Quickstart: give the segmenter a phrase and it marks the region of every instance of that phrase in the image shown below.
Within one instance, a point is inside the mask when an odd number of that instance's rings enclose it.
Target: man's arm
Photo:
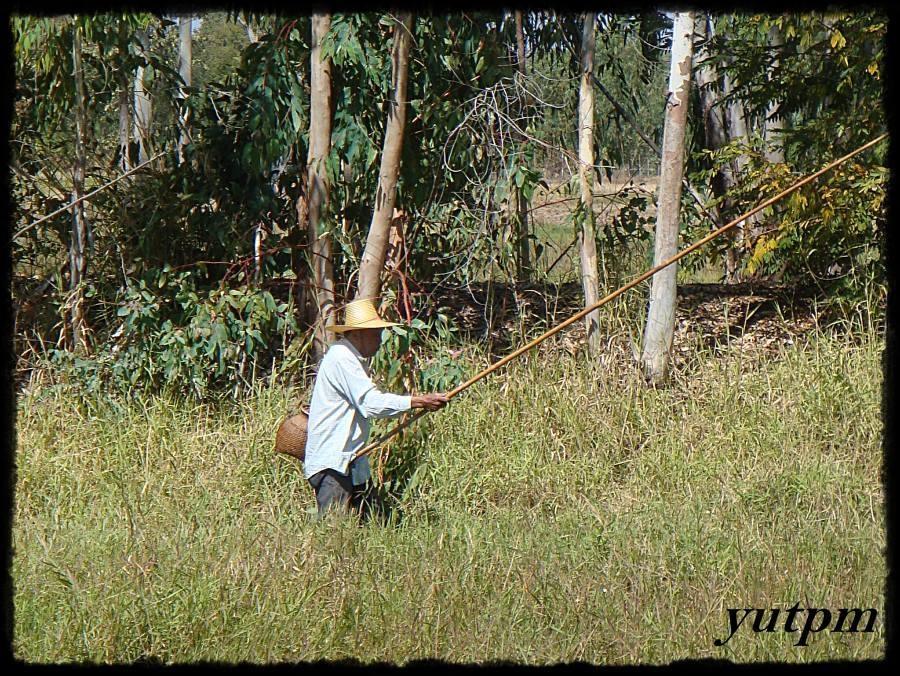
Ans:
[[[363,367],[355,357],[349,355],[341,361],[338,371],[342,390],[357,411],[366,418],[395,417],[411,408],[411,397],[382,392],[377,387],[368,375]]]
[[[357,360],[353,358],[341,364],[340,371],[344,387],[342,388],[353,406],[366,418],[394,417],[412,408],[425,408],[429,410],[436,410],[446,404],[448,400],[444,394],[430,394],[410,396],[381,392],[374,383]]]

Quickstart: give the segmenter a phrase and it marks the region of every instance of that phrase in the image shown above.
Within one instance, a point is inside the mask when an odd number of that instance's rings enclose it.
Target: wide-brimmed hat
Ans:
[[[399,325],[398,323],[385,321],[379,316],[372,298],[367,298],[354,301],[345,306],[345,323],[325,327],[330,331],[340,333],[348,331],[375,328],[385,328]]]

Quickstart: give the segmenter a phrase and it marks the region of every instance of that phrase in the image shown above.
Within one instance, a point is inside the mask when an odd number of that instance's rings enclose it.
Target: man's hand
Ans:
[[[424,408],[430,411],[434,411],[443,407],[449,400],[446,394],[440,393],[433,394],[413,395],[411,398],[411,408]]]

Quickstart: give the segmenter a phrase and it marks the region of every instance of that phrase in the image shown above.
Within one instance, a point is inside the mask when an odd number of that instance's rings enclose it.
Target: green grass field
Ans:
[[[126,403],[112,398],[85,400],[70,388],[45,386],[19,398],[13,543],[14,654],[27,662],[160,660],[167,663],[203,660],[267,662],[353,659],[401,663],[426,657],[464,663],[505,660],[539,665],[582,660],[594,663],[664,663],[675,659],[713,657],[740,661],[880,658],[884,652],[883,616],[872,633],[816,633],[806,647],[795,647],[796,634],[752,632],[744,627],[722,648],[712,642],[729,634],[727,608],[872,607],[882,613],[886,567],[881,465],[881,336],[818,336],[771,359],[751,359],[735,351],[716,358],[698,353],[664,391],[645,388],[630,363],[600,365],[549,347],[531,354],[424,420],[422,443],[406,448],[418,468],[399,505],[399,523],[360,527],[345,519],[316,522],[310,516],[315,501],[296,460],[272,454],[273,431],[287,407],[304,393],[271,386],[240,402],[197,405],[160,397]]]

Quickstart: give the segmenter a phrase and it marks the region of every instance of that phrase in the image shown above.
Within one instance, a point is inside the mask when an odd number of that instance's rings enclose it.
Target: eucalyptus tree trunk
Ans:
[[[784,156],[782,132],[784,128],[784,119],[780,113],[780,101],[771,101],[767,109],[764,125],[764,134],[766,145],[765,157],[767,161],[774,163],[784,163]],[[784,39],[778,27],[773,25],[769,32],[769,45],[775,56],[769,70],[770,77],[778,67],[780,61],[778,55],[784,45]]]
[[[263,248],[266,232],[262,226],[262,222],[258,222],[254,228],[253,235],[254,269],[253,273],[254,281],[259,284],[262,280],[262,276],[264,260],[264,253]]]
[[[261,282],[264,260],[263,246],[266,236],[265,223],[259,220],[253,228],[254,266],[254,277],[257,283]],[[296,249],[292,248],[292,268],[297,280],[303,279],[305,275],[305,270],[300,256],[296,254]],[[258,37],[251,27],[241,17],[237,17],[237,21],[244,27],[250,44],[257,42]],[[306,304],[306,286],[302,286],[303,291],[297,295],[297,308],[301,308],[299,313],[304,315]],[[302,209],[298,202],[298,214],[303,216],[297,222],[302,224],[307,223],[308,213],[307,205],[303,202]],[[272,183],[273,193],[276,189],[276,181],[273,177]],[[299,233],[295,233],[295,239],[300,240]],[[297,244],[297,240],[292,243]]]
[[[134,86],[134,138],[138,141],[139,153],[138,164],[145,162],[150,156],[149,150],[150,128],[152,112],[152,105],[149,93],[145,88],[144,77],[144,66],[139,66],[136,71]],[[149,52],[149,37],[146,29],[138,31],[137,36],[144,53]]]
[[[179,96],[182,108],[180,123],[178,146],[178,159],[179,163],[183,161],[183,149],[190,141],[189,113],[186,105],[187,89],[191,86],[192,78],[192,37],[191,33],[192,15],[179,16],[179,45],[178,68],[183,84],[180,89]]]
[[[724,111],[725,128],[729,141],[734,141],[738,140],[744,142],[748,141],[747,129],[743,105],[739,99],[730,99]],[[747,156],[739,155],[735,160],[733,166],[733,171],[736,181],[742,173],[748,161]],[[726,72],[723,76],[723,97],[728,99],[732,93],[731,76]],[[713,38],[715,31],[715,25],[712,18],[708,16],[707,23],[707,33],[709,38]],[[739,232],[743,228],[742,224],[735,227]]]
[[[599,299],[598,267],[592,196],[594,177],[593,131],[594,117],[594,103],[592,80],[594,60],[596,14],[590,12],[584,13],[580,61],[580,83],[578,119],[580,206],[582,218],[579,234],[579,249],[585,307],[595,304]],[[600,343],[599,328],[599,310],[587,314],[585,320],[589,349],[593,355],[599,354]]]
[[[413,21],[411,13],[400,13],[394,28],[392,58],[392,82],[393,94],[390,104],[372,220],[360,266],[357,298],[374,298],[380,295],[382,273],[396,197],[396,189],[399,173],[406,114],[408,66]]]
[[[723,94],[716,69],[711,60],[708,52],[705,48],[700,54],[700,66],[696,71],[696,83],[699,93],[704,126],[706,147],[711,150],[717,150],[728,144],[728,136],[722,104]],[[722,166],[711,181],[711,188],[716,197],[721,199],[720,206],[711,208],[715,216],[718,226],[723,220],[722,214],[729,215],[733,210],[733,200],[723,197],[737,185],[733,165],[729,162]],[[725,252],[725,281],[730,282],[736,278],[738,262],[734,242],[735,230],[731,229],[727,234],[730,243]],[[702,15],[698,22],[698,34],[707,40],[711,39],[713,35],[712,16]]]
[[[310,326],[314,326],[313,347],[316,360],[320,361],[327,349],[330,336],[324,327],[334,324],[334,283],[331,234],[322,226],[329,199],[329,186],[325,164],[331,149],[332,114],[331,109],[331,61],[322,55],[322,43],[330,28],[331,14],[318,12],[312,14],[310,124],[307,169],[308,215],[308,237],[310,257],[311,275],[308,279],[311,286],[307,297],[314,302],[308,304],[308,321]]]
[[[517,50],[517,62],[518,72],[524,77],[526,73],[525,64],[525,43],[524,38],[523,15],[522,10],[515,10],[514,15],[515,15]]]
[[[757,214],[739,223],[734,229],[731,239],[735,244],[731,247],[736,258],[731,268],[727,271],[726,282],[737,282],[740,278],[737,262],[738,248],[748,248],[749,246],[753,227],[760,222],[761,216]],[[740,100],[732,99],[726,109],[726,128],[730,141],[750,142],[744,107]],[[733,169],[736,181],[741,179],[749,162],[749,158],[744,154],[740,154],[734,160]],[[726,74],[724,78],[724,89],[726,98],[731,92],[731,78]]]
[[[696,70],[696,84],[700,97],[707,148],[715,150],[724,147],[728,142],[728,138],[722,106],[722,93],[716,69],[711,59],[711,55],[705,47],[699,52],[698,57],[699,64]],[[712,35],[711,24],[712,18],[708,15],[701,15],[697,23],[698,34],[706,39],[710,39]],[[732,185],[734,179],[733,172],[728,172]]]
[[[130,128],[131,124],[129,98],[130,93],[127,75],[117,78],[119,82],[119,139],[120,167],[124,173],[130,171],[131,167],[130,148]]]
[[[677,251],[684,157],[684,143],[687,114],[690,103],[690,82],[692,58],[692,38],[694,23],[692,11],[675,13],[667,103],[664,128],[657,217],[655,231],[654,266],[674,256]],[[673,264],[654,275],[652,279],[648,317],[644,333],[642,360],[646,377],[654,386],[663,383],[668,375],[669,357],[674,331],[677,288],[676,284],[677,266]]]
[[[726,126],[729,137],[732,141],[739,140],[745,142],[749,140],[744,108],[742,102],[737,99],[732,99],[728,105],[726,111]],[[744,154],[737,156],[736,163],[736,168],[739,173],[743,171],[748,162],[748,158]],[[724,76],[726,97],[731,91],[731,77],[727,74]]]
[[[530,276],[531,267],[528,218],[528,202],[521,187],[513,184],[511,192],[511,211],[515,225],[518,252],[517,261],[517,276],[521,279],[525,279]],[[524,86],[524,82],[526,74],[525,61],[525,48],[522,10],[515,10],[517,54],[517,69],[520,85]],[[523,93],[523,103],[527,105]]]
[[[88,347],[84,314],[84,295],[83,286],[87,264],[86,256],[87,226],[84,202],[79,200],[84,192],[84,186],[86,165],[85,138],[87,126],[85,107],[86,103],[82,62],[82,42],[81,27],[76,23],[73,42],[73,73],[75,88],[75,160],[73,168],[73,183],[72,200],[76,203],[72,211],[72,223],[69,254],[69,271],[70,293],[68,305],[69,311],[69,322],[72,331],[71,340],[75,352],[87,353]]]

